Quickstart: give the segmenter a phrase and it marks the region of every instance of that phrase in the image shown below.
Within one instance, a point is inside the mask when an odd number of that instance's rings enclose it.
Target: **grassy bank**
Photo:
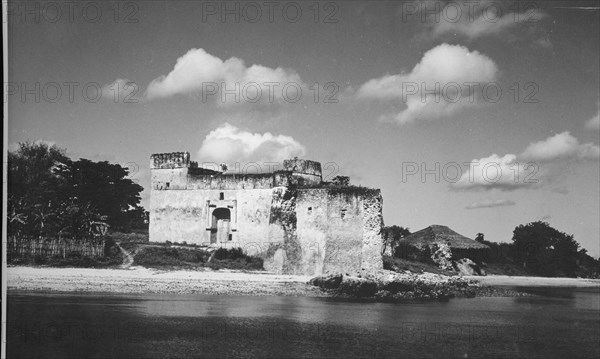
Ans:
[[[128,263],[131,265],[168,270],[184,269],[189,270],[208,268],[215,270],[223,269],[242,270],[249,270],[254,271],[263,269],[263,262],[261,258],[246,255],[241,249],[214,249],[192,245],[164,243],[158,244],[150,244],[147,230],[127,233],[115,232],[106,235],[104,257],[90,257],[75,253],[68,253],[64,256],[23,256],[15,258],[8,257],[8,264],[13,265],[45,266],[50,267],[101,268],[118,268],[125,264],[126,258],[121,248],[133,257],[133,263]]]
[[[143,266],[149,268],[172,269],[188,269],[209,268],[217,270],[222,269],[247,270],[263,270],[263,259],[247,255],[239,248],[228,249],[222,248],[210,252],[204,249],[196,248],[188,248],[165,246],[141,246],[135,252],[133,256],[134,260],[133,264]]]
[[[195,245],[166,243],[156,243],[150,244],[147,232],[145,233],[118,233],[110,234],[115,241],[119,242],[121,247],[133,255],[133,265],[151,268],[174,270],[181,269],[195,269],[208,268],[216,270],[222,269],[243,270],[263,270],[263,262],[261,258],[246,255],[240,248],[234,248],[230,249],[220,248],[215,250],[210,248]]]
[[[453,276],[451,275],[457,275],[457,271],[453,271],[440,269],[438,265],[430,261],[420,261],[383,255],[384,269],[395,271],[401,273],[407,271],[414,273],[430,273]],[[510,262],[479,262],[480,268],[484,270],[486,274],[491,275],[529,276],[533,276],[535,275],[521,266]]]

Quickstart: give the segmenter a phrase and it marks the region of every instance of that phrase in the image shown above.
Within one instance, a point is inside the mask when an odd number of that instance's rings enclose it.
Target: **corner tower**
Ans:
[[[151,176],[151,189],[154,190],[177,189],[185,189],[187,185],[188,172],[190,168],[197,168],[197,163],[190,160],[190,152],[175,152],[170,153],[152,154],[150,162]]]
[[[284,171],[288,171],[292,172],[292,176],[296,178],[301,178],[304,185],[316,185],[321,184],[322,180],[322,176],[321,163],[314,161],[300,159],[296,157],[294,159],[284,160],[283,165]]]

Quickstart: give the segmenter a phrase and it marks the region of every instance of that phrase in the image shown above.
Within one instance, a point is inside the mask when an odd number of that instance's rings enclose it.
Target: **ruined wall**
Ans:
[[[171,169],[153,169],[151,177],[152,190],[215,190],[219,189],[228,190],[259,189],[269,189],[288,185],[291,173],[286,172],[263,174],[223,174],[208,170],[185,168],[175,168]]]
[[[265,261],[265,269],[275,272],[292,274],[315,275],[334,272],[357,273],[363,269],[381,269],[382,227],[382,203],[380,194],[332,193],[331,189],[302,189],[278,187],[270,189],[238,190],[154,190],[151,199],[150,237],[153,242],[185,242],[191,244],[210,245],[210,226],[207,220],[213,208],[207,206],[207,201],[217,206],[236,205],[231,210],[231,241],[216,244],[225,247],[241,247],[249,254],[262,256]],[[224,200],[220,200],[222,192]]]
[[[382,218],[382,203],[379,191],[371,191],[367,193],[339,192],[325,188],[323,189],[299,189],[296,208],[297,216],[297,235],[302,251],[302,256],[297,267],[299,272],[313,275],[332,272],[356,273],[363,269],[379,269],[383,267],[381,256],[382,237],[381,232],[383,223]]]
[[[186,189],[188,181],[187,179],[188,175],[188,168],[174,168],[170,169],[164,168],[166,169],[151,169],[151,191],[157,190],[178,189]]]
[[[383,269],[383,261],[381,253],[383,246],[383,228],[384,224],[383,219],[383,200],[380,191],[378,190],[370,194],[362,196],[363,224],[363,233],[362,256],[361,269],[366,270],[372,270]]]
[[[279,173],[253,174],[231,174],[209,175],[190,175],[188,178],[188,182],[187,189],[237,189],[241,190],[246,189],[270,189],[275,187],[286,186],[288,182],[288,177],[290,173],[281,172]]]
[[[319,185],[322,181],[322,172],[321,165],[319,162],[295,158],[288,160],[284,160],[283,165],[284,171],[288,171],[293,173],[296,178],[301,178],[303,184],[308,185]]]
[[[167,169],[189,167],[194,166],[194,162],[190,161],[190,156],[189,152],[174,152],[172,153],[167,153],[155,154],[151,155],[150,168],[153,169]]]
[[[196,167],[195,163],[189,160],[189,153],[179,153],[151,155],[151,169],[150,240],[154,242],[167,242],[211,245],[211,230],[212,212],[219,207],[228,208],[231,214],[230,227],[231,240],[217,244],[226,247],[240,247],[250,254],[261,254],[266,252],[271,245],[269,241],[282,241],[283,237],[280,229],[270,223],[270,214],[274,190],[279,187],[288,185],[292,173],[283,171],[265,174],[224,174],[220,172]]]
[[[297,189],[292,185],[289,187],[279,187],[273,191],[273,195],[271,204],[269,222],[269,240],[268,247],[261,255],[264,260],[264,265],[265,269],[279,273],[295,273],[296,260],[299,256],[300,247],[297,241],[296,231],[297,229],[296,206]]]
[[[217,245],[227,247],[242,247],[247,254],[262,256],[266,270],[282,273],[313,275],[331,272],[356,273],[363,269],[382,269],[382,199],[379,191],[360,188],[302,188],[303,185],[321,183],[321,168],[318,162],[295,159],[283,162],[286,170],[267,174],[224,174],[220,172],[198,168],[195,163],[189,160],[189,153],[178,153],[153,155],[151,159],[152,179],[150,214],[150,240],[154,242],[166,242],[210,245],[212,213],[216,208],[227,208],[230,212],[230,236],[223,237]]]
[[[215,207],[207,207],[207,201],[218,207],[235,206],[230,209],[231,213],[232,238],[230,242],[218,244],[227,247],[242,247],[250,253],[257,253],[268,247],[270,210],[273,194],[273,189],[256,189],[251,191],[235,190],[153,190],[151,197],[150,226],[150,237],[153,242],[185,242],[189,244],[210,245],[210,224],[207,220],[212,218],[211,212]],[[219,200],[222,192],[225,200]]]

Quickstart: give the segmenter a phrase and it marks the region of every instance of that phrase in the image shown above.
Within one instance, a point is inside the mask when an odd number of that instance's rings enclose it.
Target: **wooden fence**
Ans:
[[[8,236],[7,251],[8,258],[31,257],[38,256],[47,257],[60,257],[64,258],[69,254],[74,253],[89,257],[104,257],[105,240],[101,238],[87,239],[61,238],[48,238],[13,236]]]

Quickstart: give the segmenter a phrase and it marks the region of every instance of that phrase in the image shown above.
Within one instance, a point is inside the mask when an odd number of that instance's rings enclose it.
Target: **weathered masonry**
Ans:
[[[382,269],[382,198],[379,190],[350,186],[334,186],[323,182],[320,163],[296,158],[284,161],[282,170],[270,173],[250,174],[229,173],[201,168],[196,162],[190,161],[189,153],[177,152],[151,155],[151,174],[150,241],[194,244],[207,246],[240,247],[247,253],[261,256],[265,262],[265,269],[281,273],[315,275],[330,272],[356,273],[362,269]]]

